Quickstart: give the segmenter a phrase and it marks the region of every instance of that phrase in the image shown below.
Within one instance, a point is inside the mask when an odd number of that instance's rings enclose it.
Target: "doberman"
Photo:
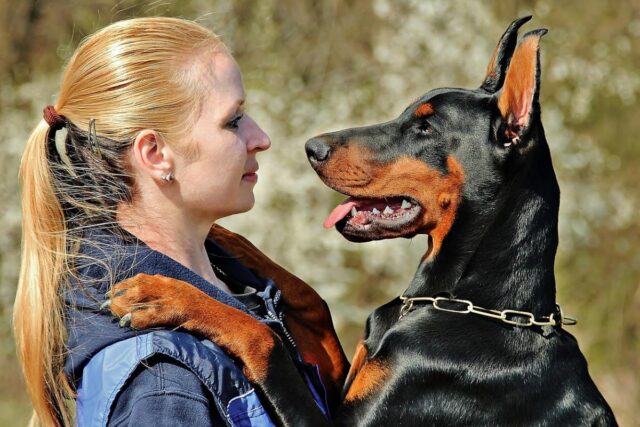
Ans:
[[[342,401],[334,417],[335,424],[348,426],[427,425],[617,425],[612,411],[589,376],[587,364],[573,336],[562,327],[572,320],[564,317],[555,300],[554,260],[558,241],[559,190],[540,116],[540,72],[539,43],[546,30],[538,29],[525,34],[518,43],[517,31],[530,17],[514,20],[500,39],[479,90],[444,88],[428,91],[391,122],[327,133],[306,142],[309,162],[326,185],[349,197],[324,221],[327,228],[335,226],[345,238],[358,242],[427,234],[429,243],[413,280],[401,296],[375,310],[367,319],[364,340],[359,344],[345,383]],[[186,285],[169,281],[165,287],[142,287],[136,278],[119,285],[121,297],[113,299],[113,311],[122,317],[140,297],[141,290],[146,299],[152,290],[176,287],[168,310],[133,312],[133,325],[141,328],[165,323],[178,324],[209,337],[242,361],[249,376],[270,400],[270,393],[286,393],[297,402],[304,400],[297,385],[285,390],[270,378],[275,369],[289,369],[273,357],[265,358],[260,349],[237,348],[231,343],[234,331],[199,310],[188,309]],[[274,266],[248,242],[235,252],[260,273],[281,279],[289,303],[300,310],[291,324],[307,347],[305,358],[323,360],[324,376],[337,388],[346,368],[329,317],[319,297],[297,279]],[[295,414],[282,412],[282,400],[270,403],[284,425],[325,425],[309,404]],[[215,227],[212,235],[231,250],[240,238]],[[264,352],[268,356],[278,344],[272,338]],[[178,321],[161,312],[179,310]]]

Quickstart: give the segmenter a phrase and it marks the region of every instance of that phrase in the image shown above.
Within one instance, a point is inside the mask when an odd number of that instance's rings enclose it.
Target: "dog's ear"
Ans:
[[[519,28],[532,18],[531,16],[526,16],[513,21],[506,30],[499,41],[493,53],[487,68],[485,79],[480,88],[490,93],[495,93],[503,84],[506,71],[517,43],[517,35]]]
[[[525,34],[519,43],[511,59],[505,78],[504,84],[501,90],[497,95],[498,108],[505,124],[505,133],[506,141],[505,146],[519,142],[520,138],[528,129],[531,123],[531,119],[534,112],[539,113],[540,63],[539,50],[539,43],[542,36],[547,33],[547,29],[538,29]]]

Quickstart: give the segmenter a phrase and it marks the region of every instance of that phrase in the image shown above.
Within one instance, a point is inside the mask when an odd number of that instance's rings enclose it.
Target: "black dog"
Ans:
[[[367,321],[364,340],[358,348],[344,388],[344,398],[333,420],[344,426],[507,425],[555,425],[616,426],[614,415],[588,374],[587,365],[574,338],[562,328],[565,319],[555,301],[554,261],[558,239],[559,190],[540,117],[539,96],[540,70],[538,47],[545,30],[529,31],[516,46],[518,30],[530,17],[514,21],[503,35],[490,62],[486,77],[479,90],[439,89],[428,92],[391,122],[322,135],[307,142],[306,151],[313,167],[328,186],[351,197],[327,217],[325,227],[335,226],[348,240],[362,241],[429,234],[429,247],[410,286],[402,296],[375,310]],[[135,328],[174,324],[207,336],[244,364],[247,376],[258,386],[280,424],[297,426],[326,424],[272,331],[240,312],[217,302],[177,279],[135,277],[116,286],[111,308],[118,317],[126,314]],[[322,300],[303,283],[270,261],[245,239],[214,226],[212,237],[262,276],[273,277],[282,290],[285,303],[292,310],[284,322],[292,332],[305,359],[318,365],[330,392],[339,388],[346,364]],[[237,340],[241,333],[253,339]]]
[[[322,180],[330,187],[350,197],[328,217],[325,226],[335,226],[347,239],[359,242],[427,233],[431,242],[411,284],[401,297],[375,310],[368,319],[364,339],[357,352],[345,388],[346,397],[338,417],[340,424],[375,426],[398,425],[616,425],[614,415],[588,374],[587,364],[573,336],[562,328],[563,318],[555,299],[554,261],[558,239],[559,190],[541,120],[539,102],[540,78],[539,42],[546,30],[529,31],[516,46],[518,28],[531,18],[526,17],[513,22],[501,38],[479,90],[432,89],[390,122],[321,135],[306,142],[307,157]]]

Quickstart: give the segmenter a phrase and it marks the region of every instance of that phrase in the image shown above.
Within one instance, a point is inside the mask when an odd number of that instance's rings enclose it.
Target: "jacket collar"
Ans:
[[[153,275],[158,274],[185,281],[198,288],[212,298],[256,317],[245,305],[173,259],[148,247],[145,243],[123,230],[116,232],[98,229],[93,229],[86,232],[75,263],[75,273],[64,292],[66,305],[67,351],[64,370],[72,381],[79,379],[82,373],[82,369],[94,354],[109,345],[142,333],[128,328],[120,328],[115,318],[107,313],[100,312],[99,307],[111,285],[140,273]],[[268,281],[260,279],[209,237],[205,243],[210,260],[233,279],[255,288],[259,291],[264,291]]]

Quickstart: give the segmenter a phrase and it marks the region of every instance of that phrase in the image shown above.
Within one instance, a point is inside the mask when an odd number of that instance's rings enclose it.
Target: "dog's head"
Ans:
[[[409,106],[395,119],[385,123],[324,134],[307,141],[306,150],[310,163],[326,185],[348,196],[347,200],[333,210],[324,223],[327,228],[335,226],[350,241],[365,241],[427,234],[431,236],[428,256],[438,253],[443,241],[455,222],[461,204],[491,199],[506,185],[510,171],[521,166],[535,143],[534,135],[540,121],[538,97],[540,70],[538,47],[540,39],[546,30],[527,32],[517,44],[517,31],[530,17],[515,20],[502,36],[489,63],[485,79],[480,88],[473,90],[442,88],[429,91]]]

